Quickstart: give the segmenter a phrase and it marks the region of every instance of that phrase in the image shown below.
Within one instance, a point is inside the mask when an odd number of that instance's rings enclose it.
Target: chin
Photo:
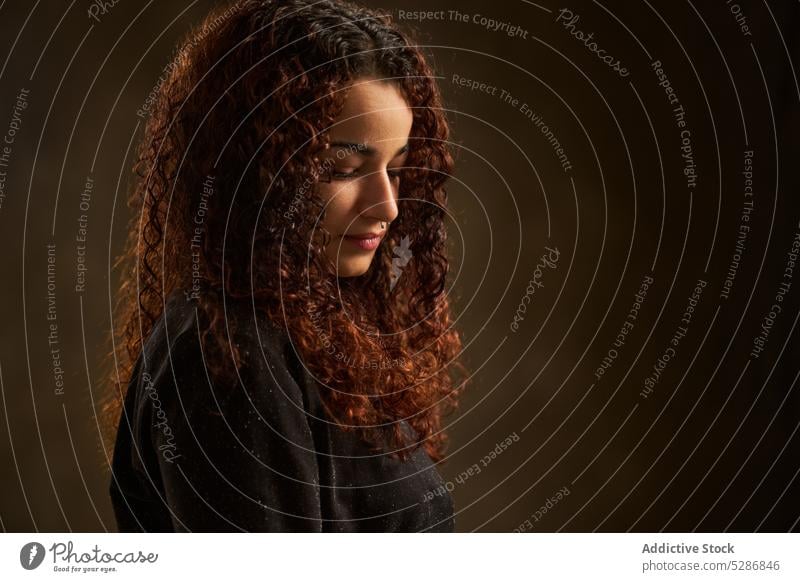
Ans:
[[[340,261],[337,267],[337,272],[339,277],[355,277],[363,275],[368,271],[372,261],[372,256],[368,260],[360,260]]]

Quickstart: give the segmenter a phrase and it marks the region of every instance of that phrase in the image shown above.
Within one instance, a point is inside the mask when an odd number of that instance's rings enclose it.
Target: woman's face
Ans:
[[[342,112],[329,131],[330,147],[320,157],[326,170],[318,186],[318,193],[326,204],[326,212],[323,225],[331,234],[330,244],[326,247],[326,253],[336,265],[338,277],[359,276],[368,270],[377,249],[398,213],[399,170],[405,163],[413,118],[412,113],[398,89],[391,83],[373,79],[359,79],[353,83],[347,94]]]

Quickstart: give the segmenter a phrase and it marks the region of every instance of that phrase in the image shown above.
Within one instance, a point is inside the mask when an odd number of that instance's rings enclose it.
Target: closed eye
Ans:
[[[331,172],[331,177],[335,179],[347,179],[355,177],[359,175],[359,172],[357,168],[351,169],[344,169],[341,171],[335,171],[335,170]]]
[[[351,179],[361,175],[357,168],[349,171],[332,172],[331,175],[332,179],[343,180]],[[402,170],[398,169],[387,169],[387,175],[393,180],[399,180],[402,174]]]

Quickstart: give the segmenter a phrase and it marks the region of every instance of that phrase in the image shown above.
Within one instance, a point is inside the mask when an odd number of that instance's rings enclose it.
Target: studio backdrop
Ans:
[[[800,36],[800,3],[789,1],[539,1],[370,0],[369,6],[383,9],[428,55],[441,90],[456,168],[447,183],[450,266],[447,289],[470,378],[459,408],[443,422],[450,439],[446,456],[437,466],[445,490],[454,497],[456,531],[623,532],[783,532],[800,530],[800,340],[800,173]],[[100,406],[114,388],[107,382],[115,328],[113,305],[121,275],[115,261],[123,251],[127,227],[138,211],[125,203],[136,179],[131,167],[154,97],[169,72],[177,42],[213,8],[209,0],[79,2],[0,2],[0,227],[2,282],[0,314],[0,526],[7,532],[115,531],[108,490],[110,449],[100,435]]]

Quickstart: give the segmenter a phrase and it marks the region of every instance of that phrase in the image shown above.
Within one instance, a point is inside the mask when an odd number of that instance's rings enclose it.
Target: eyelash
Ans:
[[[332,179],[343,180],[349,179],[359,176],[357,169],[352,172],[348,173],[342,173],[332,172],[331,175]],[[401,175],[401,170],[389,170],[388,173],[391,179],[400,179]]]

